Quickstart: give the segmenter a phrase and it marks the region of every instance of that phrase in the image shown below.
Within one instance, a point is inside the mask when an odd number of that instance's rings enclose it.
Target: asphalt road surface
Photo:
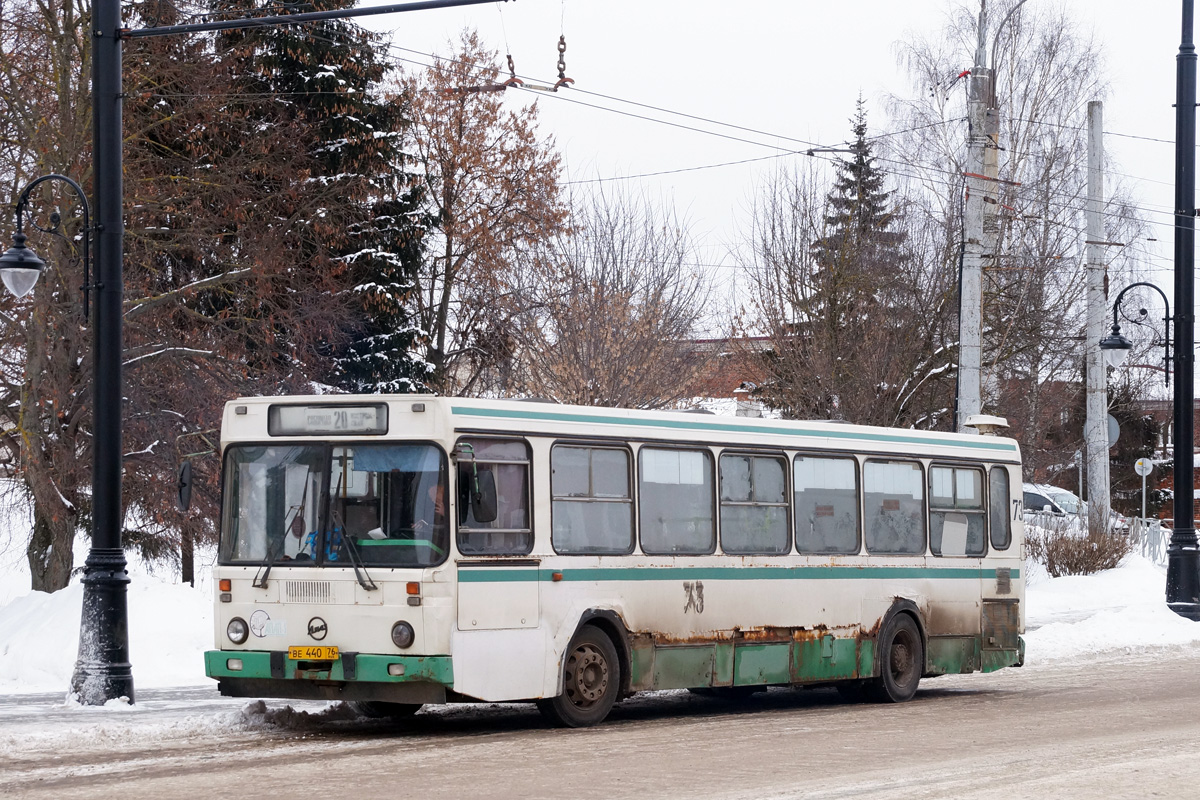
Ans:
[[[436,798],[689,798],[1043,798],[1200,797],[1200,762],[1194,751],[1200,736],[1200,649],[1183,649],[924,681],[915,700],[901,705],[846,705],[833,690],[775,690],[736,702],[675,692],[628,699],[598,728],[570,731],[546,728],[532,706],[460,706],[419,715],[403,724],[360,719],[341,704],[295,704],[218,699],[208,690],[142,692],[134,709],[65,708],[57,698],[32,697],[0,699],[0,798],[266,798],[292,800],[343,797]]]

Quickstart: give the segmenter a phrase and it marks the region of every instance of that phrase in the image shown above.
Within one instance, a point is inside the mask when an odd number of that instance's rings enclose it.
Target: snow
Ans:
[[[1172,613],[1165,603],[1165,566],[1135,553],[1115,569],[1088,576],[1047,578],[1040,569],[1027,565],[1026,646],[1028,666],[1099,656],[1173,649],[1200,643],[1200,625]],[[30,591],[23,537],[28,525],[28,512],[10,509],[0,520],[0,697],[33,693],[60,692],[65,696],[77,654],[82,588],[77,577],[67,589],[51,594]],[[136,688],[213,687],[203,670],[203,652],[213,644],[213,596],[210,575],[214,554],[207,551],[196,556],[197,587],[182,584],[172,569],[152,568],[131,557],[128,602],[131,659]],[[76,544],[75,564],[82,565],[87,550],[82,537]]]

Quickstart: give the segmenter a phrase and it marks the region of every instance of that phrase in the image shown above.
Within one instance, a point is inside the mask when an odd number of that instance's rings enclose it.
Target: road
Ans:
[[[211,690],[145,691],[134,708],[64,708],[59,698],[31,697],[0,700],[0,798],[279,798],[369,796],[434,800],[438,798],[671,798],[739,800],[782,798],[1054,798],[1189,797],[1200,791],[1200,762],[1192,751],[1200,735],[1200,649],[1184,648],[1145,654],[926,680],[914,701],[897,706],[844,704],[835,692],[777,690],[736,702],[679,693],[654,694],[624,701],[602,727],[573,731],[547,729],[532,706],[459,706],[398,723],[359,719],[340,704],[257,703],[215,698]]]

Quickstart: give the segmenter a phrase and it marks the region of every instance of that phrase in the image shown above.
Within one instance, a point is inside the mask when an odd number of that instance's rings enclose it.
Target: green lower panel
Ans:
[[[992,650],[982,650],[982,657],[981,672],[992,672],[1007,667],[1020,665],[1023,661],[1023,655],[1020,649],[1008,649]]]
[[[937,674],[958,674],[978,671],[980,662],[979,652],[980,642],[978,637],[971,637],[936,637],[929,640],[927,661],[930,672]]]
[[[653,639],[649,637],[634,637],[630,643],[630,687],[632,691],[648,691],[653,689],[653,679],[655,656],[655,650]]]
[[[714,665],[712,685],[716,687],[727,687],[733,685],[734,677],[734,668],[735,646],[732,642],[720,642],[715,645]]]
[[[794,669],[791,678],[793,683],[804,683],[831,680],[842,680],[855,678],[858,674],[858,643],[855,639],[837,638],[830,634],[819,639],[802,641],[795,643]]]
[[[859,650],[858,657],[859,670],[858,677],[862,678],[873,677],[875,670],[875,641],[872,639],[866,639],[861,642]]]
[[[661,647],[656,649],[654,663],[654,677],[653,684],[655,689],[669,689],[711,686],[713,675],[714,646],[710,645],[697,646]]]
[[[773,643],[757,645],[737,645],[734,657],[734,685],[786,684],[790,682],[791,643]]]
[[[282,675],[272,673],[271,653],[266,651],[205,651],[206,675],[211,678],[283,679],[341,681],[346,681],[344,660],[333,661],[329,670],[311,670],[302,672],[297,669],[298,662],[285,658],[276,660],[282,664]],[[451,656],[399,656],[368,654],[357,654],[355,658],[355,673],[352,680],[359,682],[399,683],[415,681],[433,682],[448,686],[453,686],[453,669]],[[388,672],[391,665],[401,665],[404,674],[394,676]],[[241,661],[241,669],[232,669],[229,665],[231,661]]]

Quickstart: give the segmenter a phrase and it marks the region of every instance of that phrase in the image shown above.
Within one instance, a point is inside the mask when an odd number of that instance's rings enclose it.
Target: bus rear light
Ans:
[[[227,668],[232,671],[241,671],[243,668],[243,662],[241,659],[231,658],[227,660]]]
[[[231,579],[219,579],[219,591],[224,592],[231,592]]]
[[[420,582],[408,582],[406,585],[406,591],[408,595],[420,595]]]
[[[220,602],[224,603],[228,603],[232,602],[232,596],[230,592],[224,592],[219,595]]]
[[[388,675],[397,677],[405,675],[405,665],[403,664],[392,663],[388,665]]]

